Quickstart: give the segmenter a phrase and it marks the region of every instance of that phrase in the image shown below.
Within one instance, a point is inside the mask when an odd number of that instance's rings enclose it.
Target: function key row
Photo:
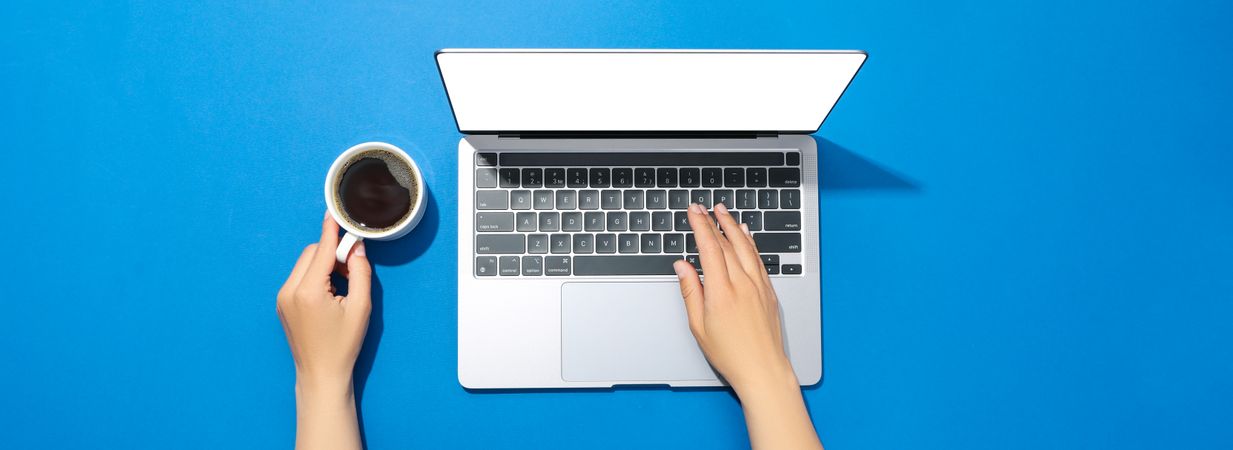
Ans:
[[[639,210],[643,209],[658,210],[670,209],[679,210],[687,209],[690,203],[698,203],[708,208],[721,204],[730,209],[800,209],[800,193],[799,189],[739,189],[647,190],[625,190],[476,190],[475,204],[477,210],[572,210],[576,209],[589,210]]]
[[[679,168],[507,168],[480,167],[476,169],[476,187],[481,188],[587,188],[709,187],[800,187],[801,173],[798,167],[763,167],[743,168],[737,167]]]
[[[627,212],[595,212],[478,212],[475,216],[476,231],[483,233],[516,232],[551,232],[648,231],[691,231],[686,211]],[[800,231],[802,227],[800,211],[728,211],[735,222],[745,224],[752,231]]]

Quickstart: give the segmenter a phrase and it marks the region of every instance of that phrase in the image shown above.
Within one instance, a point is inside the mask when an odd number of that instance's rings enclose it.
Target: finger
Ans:
[[[703,325],[703,316],[704,298],[702,285],[694,266],[684,260],[674,261],[673,267],[678,277],[682,296],[686,309],[689,327],[696,337],[701,335],[704,330]]]
[[[322,232],[316,253],[313,257],[306,276],[328,284],[330,275],[333,271],[335,266],[335,252],[338,244],[339,236],[339,226],[327,212],[322,225]]]
[[[317,244],[310,244],[304,248],[301,254],[298,258],[291,272],[280,291],[280,298],[283,294],[294,292],[294,290],[300,283],[309,266],[312,259],[316,251]]]
[[[715,210],[717,218],[726,238],[732,247],[734,253],[726,256],[735,256],[735,260],[746,275],[753,279],[760,279],[761,275],[757,272],[764,272],[760,264],[760,258],[754,244],[746,233],[732,217],[724,203],[716,204]]]
[[[347,297],[348,301],[353,303],[360,302],[366,303],[371,301],[371,280],[372,272],[371,265],[366,255],[366,249],[363,241],[359,241],[354,246],[346,264],[348,280],[348,293]]]
[[[715,282],[727,285],[729,280],[727,272],[727,265],[718,234],[709,216],[700,204],[691,204],[688,210],[687,217],[694,234],[702,268],[708,284]]]

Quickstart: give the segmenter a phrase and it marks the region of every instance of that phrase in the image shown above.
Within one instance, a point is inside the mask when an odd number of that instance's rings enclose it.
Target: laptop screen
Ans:
[[[436,59],[460,132],[471,134],[506,132],[571,132],[670,131],[703,132],[748,131],[815,133],[867,57],[859,51],[613,50],[441,50]]]

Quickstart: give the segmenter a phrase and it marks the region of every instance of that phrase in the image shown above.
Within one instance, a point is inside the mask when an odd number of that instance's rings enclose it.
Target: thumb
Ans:
[[[704,330],[703,323],[703,309],[704,305],[703,288],[699,277],[693,265],[684,260],[678,260],[672,265],[679,279],[681,292],[685,305],[690,328],[696,338],[700,336]]]
[[[355,245],[347,261],[348,292],[347,297],[349,301],[354,302],[356,301],[367,302],[371,301],[371,286],[372,270],[371,265],[366,255],[365,245],[363,241],[359,241]]]

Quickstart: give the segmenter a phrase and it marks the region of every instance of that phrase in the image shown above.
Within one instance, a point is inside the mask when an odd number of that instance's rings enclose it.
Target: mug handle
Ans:
[[[342,238],[339,243],[336,252],[336,258],[337,262],[345,264],[348,256],[353,246],[358,242],[363,240],[362,237],[355,235],[348,231]]]

